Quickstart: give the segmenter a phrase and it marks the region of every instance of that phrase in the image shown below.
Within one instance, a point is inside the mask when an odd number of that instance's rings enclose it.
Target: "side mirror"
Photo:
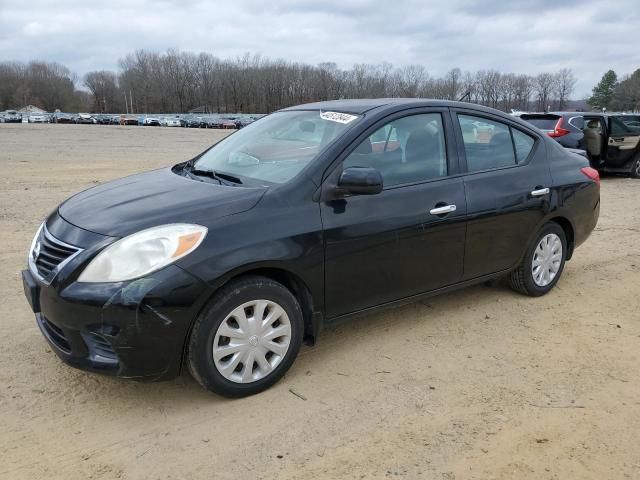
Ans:
[[[373,168],[367,167],[349,167],[342,172],[338,181],[338,188],[342,189],[351,194],[364,195],[371,195],[380,193],[383,189],[383,179],[379,171]]]

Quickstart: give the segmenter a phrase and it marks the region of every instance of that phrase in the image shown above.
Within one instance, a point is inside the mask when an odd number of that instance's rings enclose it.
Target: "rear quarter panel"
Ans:
[[[597,224],[600,206],[600,186],[581,172],[581,168],[589,166],[588,160],[578,155],[569,153],[553,141],[549,141],[548,152],[550,169],[553,183],[550,200],[552,208],[545,222],[557,217],[566,218],[571,224],[574,234],[574,247],[578,246],[586,240]]]

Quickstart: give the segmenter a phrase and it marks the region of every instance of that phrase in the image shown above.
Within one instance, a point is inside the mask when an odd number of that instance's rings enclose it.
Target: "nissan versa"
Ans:
[[[274,384],[291,367],[303,341],[314,342],[322,324],[499,277],[507,277],[513,289],[531,296],[542,296],[554,287],[577,246],[589,236],[599,218],[599,177],[584,158],[570,153],[532,125],[492,109],[464,103],[411,99],[345,100],[303,105],[278,111],[229,136],[189,162],[116,180],[84,191],[64,202],[47,218],[34,237],[23,278],[24,290],[42,333],[60,358],[79,368],[134,379],[167,379],[180,374],[183,364],[206,389],[231,397],[254,394]]]

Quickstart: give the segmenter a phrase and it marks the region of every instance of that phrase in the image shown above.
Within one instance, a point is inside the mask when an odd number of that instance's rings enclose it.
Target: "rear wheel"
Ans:
[[[541,296],[550,291],[558,281],[561,275],[565,264],[567,248],[564,230],[557,223],[548,223],[542,229],[531,246],[527,250],[522,262],[519,267],[510,274],[509,281],[511,288],[521,293],[531,296]]]
[[[216,294],[201,316],[197,319],[190,338],[188,360],[189,369],[196,380],[208,390],[229,397],[240,397],[254,394],[266,389],[278,381],[289,368],[297,356],[302,342],[303,330],[302,312],[298,302],[288,289],[279,283],[265,277],[248,277],[231,283]]]
[[[631,177],[634,178],[640,178],[640,155],[639,153],[636,157],[634,162],[632,166]]]

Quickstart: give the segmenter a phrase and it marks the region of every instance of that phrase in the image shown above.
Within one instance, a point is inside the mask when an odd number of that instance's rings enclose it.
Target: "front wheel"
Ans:
[[[520,266],[509,275],[509,282],[512,289],[529,296],[541,296],[549,292],[557,283],[562,273],[566,258],[567,248],[566,237],[563,229],[557,223],[548,223],[542,229],[532,244],[527,250]]]
[[[251,395],[267,389],[279,380],[291,366],[299,351],[303,335],[303,317],[299,303],[288,289],[276,281],[262,277],[249,277],[232,282],[217,293],[195,323],[189,343],[188,366],[194,378],[208,390],[229,397],[241,397]]]

